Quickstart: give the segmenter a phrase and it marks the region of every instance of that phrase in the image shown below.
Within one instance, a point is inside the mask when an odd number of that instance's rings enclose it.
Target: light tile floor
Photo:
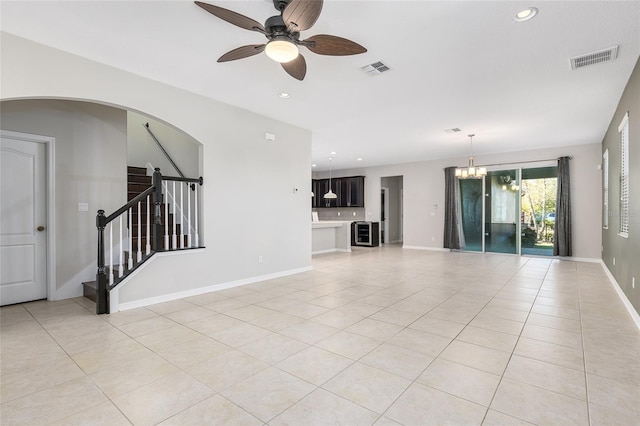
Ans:
[[[395,246],[314,257],[310,272],[110,315],[95,316],[93,303],[81,298],[56,302],[35,302],[0,308],[0,424],[5,425],[73,424],[109,425],[265,425],[522,425],[527,424],[640,425],[640,334],[599,264],[510,256],[404,250]]]

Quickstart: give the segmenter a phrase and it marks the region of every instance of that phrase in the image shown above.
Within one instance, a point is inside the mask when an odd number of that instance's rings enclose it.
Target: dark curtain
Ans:
[[[449,167],[444,169],[445,175],[445,202],[444,243],[442,247],[452,249],[461,249],[458,221],[458,201],[456,195],[457,179],[455,175],[455,167]]]
[[[559,157],[558,162],[557,197],[554,244],[554,256],[572,256],[571,212],[570,189],[570,157]]]

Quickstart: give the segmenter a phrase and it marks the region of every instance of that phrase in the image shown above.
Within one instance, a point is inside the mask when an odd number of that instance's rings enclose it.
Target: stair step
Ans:
[[[129,182],[127,186],[128,193],[129,192],[135,192],[139,193],[143,192],[152,186],[150,184]]]
[[[133,175],[141,175],[146,176],[147,174],[147,169],[146,167],[128,166],[127,167],[127,173]]]
[[[145,176],[134,174],[128,174],[127,178],[127,182],[130,183],[141,183],[148,184],[150,187],[152,183],[152,176],[149,176],[145,175]]]
[[[96,302],[97,296],[96,298],[97,290],[97,282],[95,281],[91,281],[87,282],[83,282],[82,284],[83,288],[83,296],[95,302]]]

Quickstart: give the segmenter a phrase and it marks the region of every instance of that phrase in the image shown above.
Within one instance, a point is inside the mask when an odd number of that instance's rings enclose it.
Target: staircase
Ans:
[[[127,201],[130,201],[143,192],[152,186],[152,176],[147,176],[147,169],[143,167],[127,166]],[[133,266],[132,270],[136,268],[138,264],[136,252],[138,252],[138,221],[140,215],[141,230],[140,249],[145,254],[147,241],[146,234],[147,214],[146,205],[142,205],[139,216],[137,209],[132,209],[130,234],[134,236],[131,241],[133,253],[132,251]],[[165,238],[161,238],[161,246],[163,250],[175,250],[180,249],[180,238],[184,239],[184,247],[187,247],[188,236],[181,234],[181,226],[178,222],[175,228],[175,235],[173,225],[174,218],[170,205],[168,209],[168,247],[166,243]],[[91,281],[83,282],[83,296],[95,302],[96,300],[97,281]],[[130,272],[128,267],[129,251],[123,251],[124,266],[124,274],[125,276]],[[161,206],[161,214],[163,226],[163,233],[165,230],[165,202]],[[154,215],[153,211],[154,205],[150,204],[150,223],[153,224]],[[149,242],[152,248],[154,243],[153,234],[151,231]],[[115,264],[112,269],[117,273],[120,265]],[[177,246],[173,246],[174,234],[176,237]],[[107,276],[110,272],[109,267],[106,267]],[[126,224],[127,229],[129,221],[127,219]],[[147,259],[143,257],[142,263]]]

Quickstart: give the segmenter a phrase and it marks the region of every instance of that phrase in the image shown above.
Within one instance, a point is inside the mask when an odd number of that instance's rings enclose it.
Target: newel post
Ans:
[[[161,207],[163,199],[162,188],[162,175],[159,168],[155,168],[153,175],[153,182],[154,190],[153,194],[154,210],[153,242],[153,250],[156,252],[162,251],[162,226]],[[164,219],[168,221],[168,218]]]
[[[98,268],[96,276],[96,282],[97,286],[96,291],[96,314],[109,314],[109,292],[107,289],[108,281],[105,268],[104,237],[104,232],[106,225],[106,218],[104,210],[98,210],[96,218],[96,224],[98,231],[97,264]]]

